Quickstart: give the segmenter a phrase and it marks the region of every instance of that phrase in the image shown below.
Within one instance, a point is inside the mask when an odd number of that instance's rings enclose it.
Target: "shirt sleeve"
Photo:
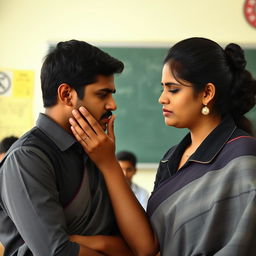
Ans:
[[[79,245],[75,243],[70,242],[68,236],[64,213],[58,198],[58,191],[56,186],[54,170],[47,156],[38,149],[33,147],[25,147],[23,146],[13,151],[8,157],[2,167],[2,199],[7,213],[13,222],[25,243],[34,255],[41,256],[49,255],[56,256],[74,256],[78,255],[79,249]]]

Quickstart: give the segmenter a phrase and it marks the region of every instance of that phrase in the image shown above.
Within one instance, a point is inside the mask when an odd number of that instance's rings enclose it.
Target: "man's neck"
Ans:
[[[63,109],[61,109],[57,106],[52,106],[54,107],[49,107],[45,109],[45,114],[51,118],[54,121],[58,124],[64,129],[68,132],[73,135],[70,128],[69,119],[68,121],[69,117],[65,114],[65,110]]]

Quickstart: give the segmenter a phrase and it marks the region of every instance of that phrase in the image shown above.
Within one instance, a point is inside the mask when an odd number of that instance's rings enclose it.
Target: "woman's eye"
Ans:
[[[180,89],[170,89],[169,92],[173,93],[177,93]]]

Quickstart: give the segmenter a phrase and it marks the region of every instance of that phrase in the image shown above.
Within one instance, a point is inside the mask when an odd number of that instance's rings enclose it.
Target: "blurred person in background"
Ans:
[[[149,194],[147,190],[140,186],[136,184],[132,181],[134,175],[136,174],[137,170],[136,163],[137,165],[137,159],[134,153],[127,151],[121,151],[116,154],[116,156],[121,167],[127,180],[127,181],[135,195],[138,200],[145,210],[146,210]]]
[[[14,142],[19,138],[15,136],[9,136],[4,138],[3,138],[1,142],[0,143],[0,161],[2,160],[6,153]]]

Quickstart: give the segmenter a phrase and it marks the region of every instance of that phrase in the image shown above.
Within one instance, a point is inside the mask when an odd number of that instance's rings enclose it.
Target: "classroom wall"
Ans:
[[[100,45],[108,43],[116,44],[167,45],[187,37],[198,36],[208,37],[222,43],[234,42],[246,45],[256,45],[256,30],[247,23],[243,15],[243,8],[244,0],[131,0],[127,1],[117,0],[33,0],[0,0],[0,29],[1,33],[0,46],[0,67],[5,68],[34,70],[36,75],[34,106],[34,116],[36,117],[39,111],[43,111],[41,98],[39,78],[41,62],[50,42],[54,42],[76,38]],[[138,180],[143,180],[146,174],[142,172],[137,174]],[[147,186],[150,191],[153,184],[147,178]],[[151,169],[147,174],[151,173],[152,180],[156,169]]]

